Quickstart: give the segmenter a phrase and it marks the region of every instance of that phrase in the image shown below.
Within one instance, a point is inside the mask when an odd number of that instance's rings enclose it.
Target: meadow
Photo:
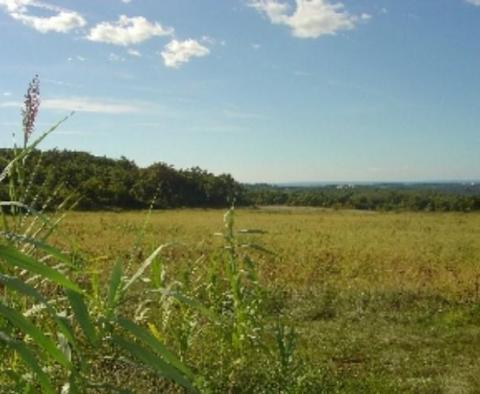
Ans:
[[[284,391],[311,392],[371,392],[474,393],[480,386],[480,362],[478,356],[480,340],[480,213],[387,213],[299,208],[266,207],[258,209],[240,209],[235,212],[236,228],[264,229],[264,234],[245,234],[273,253],[256,250],[254,258],[262,290],[261,298],[267,321],[281,320],[286,326],[295,327],[295,363],[288,368],[298,371],[288,377],[297,381],[294,389]],[[223,210],[181,209],[146,212],[73,212],[68,214],[52,241],[54,245],[72,248],[72,239],[78,252],[85,256],[87,271],[103,284],[118,257],[131,262],[131,270],[160,244],[175,243],[162,256],[163,275],[180,282],[195,285],[209,268],[224,242],[213,234],[223,228]],[[217,342],[203,342],[200,347],[190,349],[190,361],[198,364],[202,354],[216,353]],[[180,353],[182,348],[176,337],[169,342]],[[243,391],[241,379],[232,391]],[[147,390],[148,379],[138,386]]]
[[[480,216],[479,212],[408,212],[402,203],[402,212],[257,205],[256,209],[168,209],[187,203],[196,206],[228,206],[238,188],[230,176],[216,176],[201,170],[177,171],[161,163],[143,171],[126,160],[90,159],[92,172],[86,170],[84,154],[60,155],[75,157],[80,167],[70,166],[63,181],[52,172],[42,172],[44,155],[35,149],[63,120],[29,143],[39,103],[38,77],[29,84],[23,112],[24,146],[10,151],[0,176],[2,186],[0,264],[0,392],[32,394],[149,393],[406,393],[476,393],[480,384],[480,362],[478,356],[480,340]],[[78,191],[64,190],[65,180],[71,182],[79,168],[84,170]],[[122,210],[121,200],[138,208],[149,206],[147,211]],[[110,211],[74,211],[108,206]],[[81,205],[84,194],[91,203]],[[437,205],[426,204],[429,211]]]

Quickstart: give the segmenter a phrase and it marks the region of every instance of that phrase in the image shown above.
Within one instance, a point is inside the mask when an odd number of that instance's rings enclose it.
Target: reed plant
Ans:
[[[88,260],[75,249],[75,240],[63,239],[72,247],[62,250],[48,243],[54,231],[57,237],[63,238],[59,225],[67,210],[75,207],[75,201],[68,198],[53,209],[49,209],[49,200],[39,201],[38,196],[29,195],[35,173],[26,173],[25,164],[33,150],[52,132],[71,116],[60,121],[31,142],[40,103],[39,78],[35,77],[28,87],[23,112],[23,146],[14,150],[14,156],[0,174],[0,182],[8,185],[9,199],[0,202],[2,221],[0,248],[0,391],[7,393],[23,393],[170,392],[252,392],[298,392],[294,358],[296,333],[277,319],[270,319],[264,312],[265,291],[260,284],[254,255],[271,253],[254,240],[263,231],[235,228],[233,207],[225,214],[223,232],[215,234],[223,239],[223,244],[216,253],[201,256],[183,267],[173,267],[166,257],[170,251],[185,246],[168,243],[155,247],[146,259],[138,261],[140,241],[147,226],[142,226],[130,257],[119,257],[108,272],[97,273],[89,269]],[[41,166],[41,156],[36,166]]]

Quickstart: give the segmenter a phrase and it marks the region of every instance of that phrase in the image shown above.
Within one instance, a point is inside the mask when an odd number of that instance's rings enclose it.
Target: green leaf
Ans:
[[[161,356],[170,364],[177,369],[183,373],[184,375],[193,380],[194,376],[187,366],[186,366],[172,353],[156,338],[152,335],[145,329],[128,320],[120,317],[117,321],[119,325],[147,345]]]
[[[66,293],[76,319],[89,342],[93,345],[95,345],[97,341],[97,336],[95,328],[92,322],[89,314],[88,309],[84,301],[84,297],[80,294],[73,291],[67,290]]]
[[[0,257],[4,259],[8,264],[40,275],[43,277],[52,281],[63,287],[79,293],[83,292],[79,287],[62,274],[48,266],[43,264],[24,254],[18,251],[13,247],[2,245],[0,245]]]
[[[0,175],[0,182],[2,182],[10,173],[15,166],[16,163],[24,158],[30,154],[48,135],[56,129],[64,122],[74,114],[73,112],[55,124],[37,138],[31,145],[24,149],[5,167]]]
[[[38,363],[36,358],[33,352],[23,343],[12,339],[2,332],[0,332],[0,341],[4,342],[9,347],[17,352],[24,362],[36,376],[38,380],[38,382],[41,386],[44,393],[49,394],[55,394],[55,391],[46,373],[42,369]]]
[[[113,268],[110,278],[109,288],[108,293],[108,311],[109,315],[113,310],[118,302],[119,294],[120,287],[122,279],[122,265],[120,261],[118,261]]]
[[[63,366],[70,370],[72,366],[70,362],[58,348],[54,342],[43,334],[43,332],[21,314],[15,310],[8,307],[0,303],[0,315],[4,317],[25,334],[30,336],[34,341],[36,345],[40,347],[54,359]]]
[[[67,338],[74,348],[77,348],[76,345],[73,333],[66,320],[66,319],[61,317],[56,314],[56,312],[43,296],[34,288],[17,278],[10,276],[0,274],[0,284],[1,284],[15,291],[33,299],[38,303],[46,306],[47,310],[54,319],[63,335]]]
[[[32,245],[38,249],[42,250],[68,266],[74,268],[74,266],[71,261],[71,258],[67,256],[61,252],[57,249],[51,246],[36,239],[31,238],[23,235],[19,235],[14,233],[8,232],[0,232],[0,235],[3,235],[6,239],[18,241]]]
[[[276,255],[276,253],[265,248],[264,247],[257,244],[242,244],[244,245],[240,245],[244,248],[248,248],[256,250],[262,252],[266,254],[272,255]]]
[[[182,294],[178,292],[163,291],[164,295],[173,297],[178,301],[182,303],[191,307],[199,312],[210,320],[214,322],[220,322],[220,317],[213,312],[198,301],[187,297]]]
[[[145,270],[151,265],[155,258],[161,251],[167,247],[171,246],[171,244],[164,244],[157,248],[142,264],[136,272],[129,280],[125,285],[123,288],[123,291],[126,291],[138,278],[142,276]]]
[[[159,375],[165,378],[172,380],[178,384],[192,391],[196,391],[194,388],[192,383],[176,369],[167,363],[155,354],[150,352],[136,343],[127,340],[113,333],[112,338],[114,343],[125,350],[137,359],[155,371]]]

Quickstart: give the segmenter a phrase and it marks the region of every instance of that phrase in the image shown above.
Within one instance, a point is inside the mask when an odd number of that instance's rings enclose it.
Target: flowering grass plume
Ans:
[[[35,126],[35,120],[37,116],[40,103],[40,89],[39,87],[40,83],[38,75],[35,76],[30,83],[26,94],[25,95],[24,106],[22,109],[23,126],[24,140],[24,148],[26,148],[29,139],[34,130]]]

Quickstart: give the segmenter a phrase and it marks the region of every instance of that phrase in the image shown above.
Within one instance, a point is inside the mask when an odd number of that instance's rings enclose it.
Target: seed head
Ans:
[[[40,83],[38,75],[36,75],[29,84],[28,90],[24,97],[24,106],[22,109],[23,126],[24,140],[24,148],[26,147],[29,139],[34,130],[35,126],[35,121],[38,111],[40,104],[40,92],[39,85]]]

